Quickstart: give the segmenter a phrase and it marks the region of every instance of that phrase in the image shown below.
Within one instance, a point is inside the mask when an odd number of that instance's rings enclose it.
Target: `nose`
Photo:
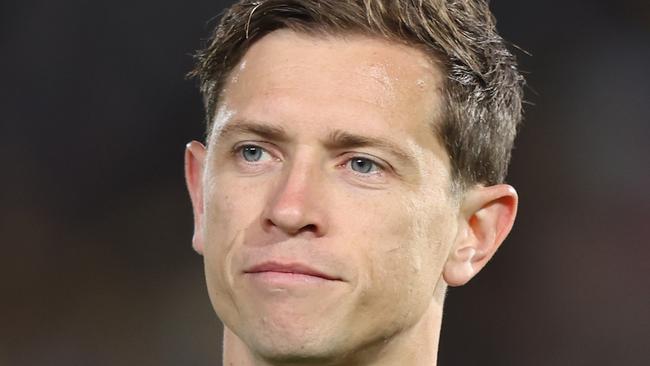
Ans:
[[[272,191],[263,214],[263,223],[265,230],[278,230],[289,236],[308,234],[318,237],[324,236],[328,228],[328,222],[326,212],[327,201],[324,177],[318,164],[306,161],[300,162],[296,161],[283,172],[282,176],[278,178],[278,182]]]

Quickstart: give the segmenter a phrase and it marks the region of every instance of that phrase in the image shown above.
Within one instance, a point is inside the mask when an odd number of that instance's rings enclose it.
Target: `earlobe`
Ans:
[[[185,175],[186,183],[192,203],[194,219],[194,233],[192,243],[194,250],[203,255],[204,243],[202,225],[204,212],[203,205],[203,175],[206,153],[206,149],[204,145],[196,141],[193,141],[187,144],[184,157],[185,167]]]
[[[517,211],[518,197],[516,191],[510,185],[501,184],[487,187],[479,186],[467,191],[461,205],[461,212],[458,232],[443,271],[443,277],[449,286],[460,286],[465,284],[478,273],[493,256],[512,228]]]

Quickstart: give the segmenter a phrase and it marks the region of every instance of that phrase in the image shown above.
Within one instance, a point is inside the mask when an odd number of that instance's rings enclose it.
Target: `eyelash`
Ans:
[[[360,159],[368,161],[376,167],[377,171],[368,173],[363,173],[356,171],[352,169],[348,169],[355,175],[366,177],[371,176],[381,175],[387,170],[386,165],[380,162],[373,158],[369,157],[365,155],[353,155],[337,166],[342,167],[347,167],[353,161],[356,159]],[[249,143],[234,145],[230,152],[232,156],[242,161],[247,164],[254,164],[257,162],[250,162],[243,158],[242,153],[245,148],[250,147],[259,148],[264,152],[275,158],[273,154],[269,150],[258,144],[253,143]]]
[[[246,161],[241,154],[242,154],[243,150],[248,147],[252,147],[257,148],[268,154],[272,157],[276,159],[274,155],[269,152],[269,150],[258,144],[249,142],[249,143],[240,144],[233,146],[231,150],[230,151],[231,156],[236,157],[234,158],[240,159],[247,163],[251,164],[255,162],[252,162]]]
[[[236,155],[240,158],[243,158],[242,154],[245,149],[248,148],[252,148],[259,149],[264,153],[271,155],[269,151],[261,146],[254,144],[253,144],[247,143],[249,144],[238,145],[240,146],[235,146],[232,151],[232,153]]]
[[[380,175],[384,173],[386,169],[384,165],[376,160],[372,158],[365,156],[355,155],[347,159],[343,163],[339,165],[346,168],[353,163],[354,160],[365,160],[371,163],[376,169],[376,171],[372,171],[368,173],[364,173],[356,171],[350,168],[349,169],[353,174],[366,177],[369,176],[373,176]]]

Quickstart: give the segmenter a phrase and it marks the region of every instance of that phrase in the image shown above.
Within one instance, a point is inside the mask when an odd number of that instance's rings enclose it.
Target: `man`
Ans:
[[[481,270],[508,234],[516,215],[517,197],[515,190],[503,182],[518,122],[521,117],[522,80],[514,60],[495,31],[494,21],[484,1],[404,0],[325,1],[309,0],[241,1],[228,9],[205,50],[200,51],[194,75],[200,78],[209,123],[206,145],[190,142],[185,153],[186,175],[195,217],[194,249],[204,257],[207,286],[212,305],[224,324],[224,365],[435,365],[446,286],[462,286]]]

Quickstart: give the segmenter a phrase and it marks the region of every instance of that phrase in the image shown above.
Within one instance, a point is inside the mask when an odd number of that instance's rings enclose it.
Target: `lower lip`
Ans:
[[[305,285],[316,285],[334,282],[337,282],[334,280],[329,280],[321,277],[298,273],[292,273],[267,271],[263,272],[247,273],[246,275],[253,280],[270,286]]]

